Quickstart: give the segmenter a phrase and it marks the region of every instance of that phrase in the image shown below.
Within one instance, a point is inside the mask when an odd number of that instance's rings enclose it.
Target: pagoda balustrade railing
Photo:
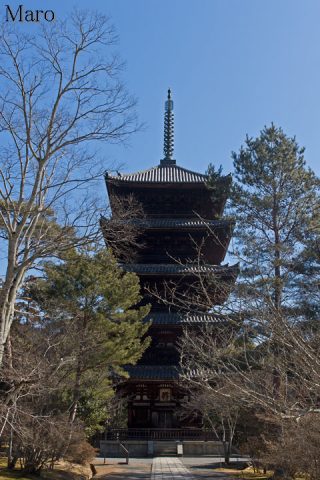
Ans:
[[[216,434],[212,430],[194,429],[156,428],[149,429],[149,428],[132,428],[128,429],[111,429],[106,431],[104,435],[104,440],[120,440],[118,441],[127,440],[177,440],[217,440]]]

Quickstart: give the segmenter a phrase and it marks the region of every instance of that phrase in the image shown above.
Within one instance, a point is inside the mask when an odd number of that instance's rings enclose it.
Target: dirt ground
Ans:
[[[106,463],[105,465],[100,463],[95,465],[97,471],[97,475],[93,479],[108,480],[120,480],[124,479],[133,480],[150,479],[151,468],[151,464],[147,464],[139,461],[131,462],[130,461],[129,465],[121,464],[116,464],[114,463],[110,464]]]
[[[262,474],[254,474],[251,469],[240,470],[235,468],[222,468],[217,464],[211,463],[209,459],[201,458],[184,458],[182,461],[189,469],[194,477],[200,480],[265,480],[270,477]],[[108,459],[104,466],[101,462],[96,463],[97,474],[93,479],[108,480],[150,480],[150,476],[152,464],[152,459],[134,459],[130,460],[129,465],[124,464],[121,462]]]

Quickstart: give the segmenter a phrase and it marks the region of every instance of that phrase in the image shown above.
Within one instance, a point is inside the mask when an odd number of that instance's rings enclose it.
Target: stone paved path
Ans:
[[[129,465],[124,464],[123,458],[113,459],[108,459],[105,465],[102,458],[97,458],[95,464],[98,474],[94,478],[101,480],[237,480],[234,476],[224,472],[216,471],[219,464],[223,459],[206,457],[184,457],[181,459],[177,457],[158,457],[154,458],[141,459],[133,458],[130,459]]]
[[[185,480],[183,479],[192,480],[197,480],[188,469],[188,468],[184,466],[179,458],[175,457],[154,457],[152,465],[151,480]]]

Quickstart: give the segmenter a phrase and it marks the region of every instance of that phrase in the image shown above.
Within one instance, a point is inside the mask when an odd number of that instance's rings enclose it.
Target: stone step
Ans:
[[[177,443],[173,441],[155,441],[154,444],[154,453],[157,455],[177,455]]]

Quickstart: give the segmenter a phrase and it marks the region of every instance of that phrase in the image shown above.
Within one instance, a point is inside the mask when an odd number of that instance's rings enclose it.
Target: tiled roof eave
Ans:
[[[220,274],[218,275],[231,274],[236,275],[239,271],[239,263],[231,266],[227,265],[218,266],[220,265],[191,265],[169,264],[120,264],[121,268],[128,272],[132,272],[136,273],[140,275],[189,275],[211,273]]]
[[[149,314],[145,317],[144,321],[147,322],[151,321],[152,325],[174,325],[178,326],[189,325],[217,324],[222,325],[220,324],[228,322],[228,319],[220,315],[211,314],[207,313],[187,314],[175,313],[154,312]]]
[[[115,219],[120,223],[125,224],[129,223],[137,228],[150,231],[151,230],[161,230],[165,229],[172,230],[176,230],[176,229],[189,231],[190,229],[194,230],[205,229],[225,230],[225,231],[234,229],[235,221],[232,219],[228,219],[210,220],[194,218],[156,218],[134,219],[135,218],[128,220]],[[114,219],[109,219],[101,215],[100,222],[101,226],[107,226],[109,222]]]
[[[208,177],[207,175],[192,171],[175,165],[165,166],[160,165],[144,171],[140,171],[129,174],[119,174],[116,176],[105,174],[106,183],[123,184],[129,183],[142,184],[146,184],[150,183],[155,184],[206,184]]]
[[[183,228],[188,229],[192,228],[194,229],[205,228],[203,229],[211,228],[215,228],[224,229],[233,227],[235,225],[235,221],[232,219],[218,219],[220,220],[212,219],[209,220],[197,218],[154,218],[147,218],[145,219],[133,219],[132,223],[138,227],[144,228],[149,230],[156,229],[161,229],[166,228],[170,229]]]
[[[176,366],[170,366],[142,365],[136,365],[134,366],[128,366],[124,368],[129,374],[129,380],[155,380],[159,381],[174,380],[179,380],[179,368]]]

